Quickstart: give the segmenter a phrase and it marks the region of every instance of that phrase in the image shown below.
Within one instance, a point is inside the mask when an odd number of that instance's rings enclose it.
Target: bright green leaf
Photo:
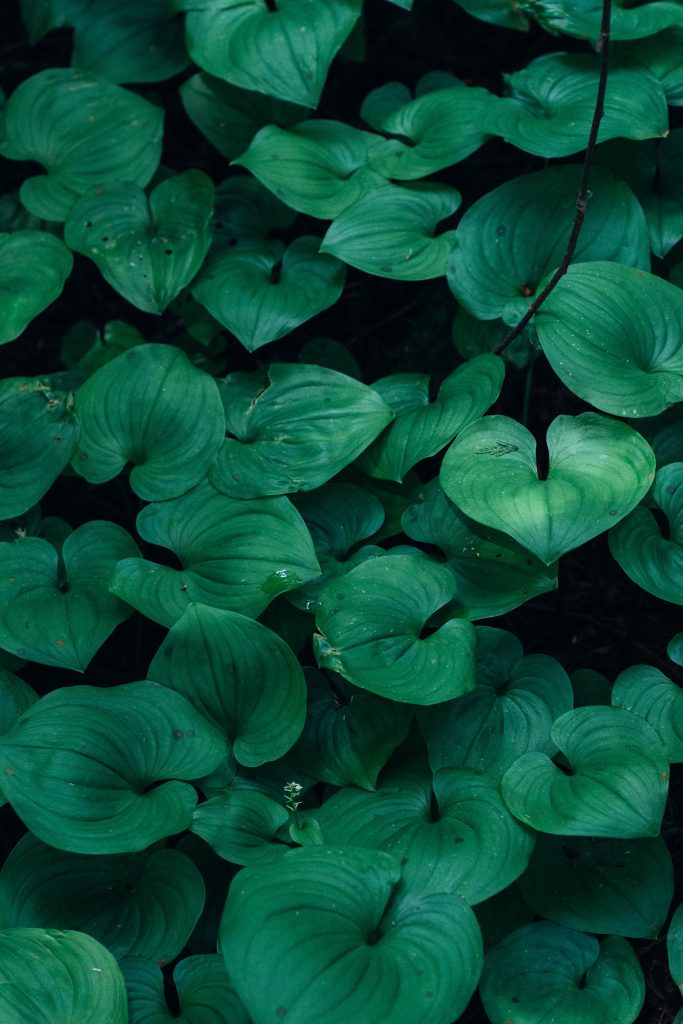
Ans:
[[[683,689],[657,668],[646,665],[635,665],[622,672],[615,681],[612,693],[612,703],[617,707],[624,708],[643,718],[659,735],[668,761],[672,763],[683,763]]]
[[[535,439],[523,425],[505,416],[489,416],[474,423],[461,433],[443,458],[440,480],[447,495],[471,518],[510,535],[547,564],[607,529],[628,514],[646,494],[654,476],[655,455],[641,436],[626,424],[592,413],[585,413],[575,417],[559,416],[551,423],[547,435],[549,466],[546,479],[539,479]]]

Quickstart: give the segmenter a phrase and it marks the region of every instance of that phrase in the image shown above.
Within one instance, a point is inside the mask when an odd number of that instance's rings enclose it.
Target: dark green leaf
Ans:
[[[72,269],[73,259],[63,242],[55,236],[46,232],[31,230],[20,230],[7,234],[0,234],[0,344],[11,341],[21,335],[30,322],[59,296]]]

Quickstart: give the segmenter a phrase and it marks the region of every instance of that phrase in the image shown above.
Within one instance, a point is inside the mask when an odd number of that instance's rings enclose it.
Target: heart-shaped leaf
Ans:
[[[650,594],[677,605],[683,605],[683,580],[681,574],[683,567],[683,462],[676,462],[663,467],[657,472],[651,494],[654,504],[668,520],[668,536],[664,536],[658,521],[650,508],[643,506],[637,508],[609,533],[610,550],[614,558],[631,579]]]
[[[176,988],[176,1000],[180,1010],[180,1017],[170,1009],[167,1002],[164,976],[156,963],[140,958],[129,958],[121,964],[128,994],[129,1024],[171,1024],[176,1021],[185,1024],[251,1024],[246,1011],[239,1000],[227,974],[222,957],[215,953],[188,957],[176,964],[173,973],[173,982]]]
[[[285,248],[282,242],[266,242],[246,248],[219,252],[209,259],[197,279],[191,293],[217,320],[231,331],[250,352],[288,334],[298,326],[334,304],[342,293],[346,269],[338,260],[320,252],[319,238],[300,237]]]
[[[471,905],[478,903],[511,884],[525,870],[534,842],[533,834],[515,821],[505,807],[495,780],[469,770],[445,769],[432,776],[429,772],[414,775],[399,772],[385,775],[374,794],[347,787],[336,793],[312,814],[318,822],[325,843],[383,850],[401,859],[404,881],[413,893],[456,893]]]
[[[523,69],[506,77],[509,95],[492,104],[483,119],[483,128],[526,152],[539,156],[554,158],[570,156],[585,148],[594,111],[599,77],[599,60],[597,56],[582,54],[550,53],[535,59]],[[600,122],[599,141],[620,137],[638,140],[666,136],[668,129],[667,105],[662,87],[644,68],[635,64],[611,67],[604,101],[604,115]]]
[[[485,195],[468,210],[458,225],[456,243],[449,258],[448,280],[451,290],[461,304],[477,318],[488,320],[502,317],[506,324],[515,324],[525,312],[541,281],[561,263],[571,230],[581,169],[570,164],[512,179]],[[586,209],[585,226],[572,259],[574,263],[592,260],[611,260],[649,269],[649,241],[643,211],[628,186],[614,180],[608,172],[595,171],[591,177],[592,197]]]
[[[253,0],[182,0],[182,7],[189,12],[186,21],[187,43],[191,58],[204,70],[235,85],[307,107],[317,106],[331,61],[353,29],[361,10],[361,0],[276,0],[269,4]]]
[[[233,162],[248,169],[263,184],[291,208],[314,217],[331,220],[370,191],[387,183],[383,177],[369,171],[367,164],[369,150],[380,141],[377,136],[338,121],[324,120],[309,120],[285,129],[272,125],[262,128],[254,138],[246,152]]]
[[[448,256],[455,234],[452,230],[435,235],[437,224],[454,213],[460,204],[460,194],[451,187],[433,183],[417,183],[403,186],[388,185],[374,189],[355,203],[334,220],[323,239],[321,252],[330,253],[352,266],[378,276],[402,280],[424,280],[445,275]]]
[[[343,374],[318,366],[274,364],[264,373],[230,375],[219,384],[226,420],[226,438],[210,474],[210,481],[223,493],[236,497],[247,498],[314,489],[322,485],[360,454],[392,419],[392,410],[373,389]]]
[[[320,780],[336,786],[354,786],[370,790],[375,788],[378,774],[394,750],[406,738],[413,712],[407,705],[385,700],[352,686],[342,678],[310,668],[306,670],[308,693],[307,713],[303,731],[289,757],[303,769],[314,764]]]
[[[551,737],[552,726],[559,716],[572,709],[572,691],[569,679],[560,664],[553,658],[540,654],[523,657],[522,647],[512,634],[487,627],[477,627],[476,688],[451,702],[418,711],[418,722],[427,744],[431,766],[434,771],[444,767],[464,767],[494,777],[501,776],[522,754],[540,750],[551,757],[558,749]]]
[[[21,201],[31,213],[48,220],[64,221],[76,199],[90,188],[125,179],[145,187],[158,167],[161,150],[163,111],[143,98],[91,73],[77,69],[49,68],[22,82],[9,99],[5,111],[4,138],[0,144],[0,154],[13,160],[36,161],[45,167],[47,174],[26,179],[20,189]]]
[[[140,851],[158,839],[180,832],[189,826],[198,794],[185,780],[198,778],[214,771],[226,756],[227,744],[221,732],[207,721],[181,695],[152,682],[144,681],[107,688],[72,686],[52,691],[26,711],[11,731],[0,739],[0,761],[3,790],[9,802],[33,834],[45,842],[67,852],[111,854]]]
[[[289,847],[275,841],[276,832],[290,819],[290,812],[282,805],[263,793],[252,790],[229,789],[199,805],[194,812],[191,830],[209,844],[219,856],[235,864],[269,863],[280,858]]]
[[[142,4],[135,0],[118,0],[114,6],[107,0],[90,0],[84,9],[71,16],[70,22],[75,29],[72,63],[118,83],[135,82],[155,82],[167,79],[184,70],[188,63],[184,42],[184,34],[175,0],[147,0]]]
[[[655,416],[683,398],[683,295],[678,287],[641,270],[617,264],[598,262],[572,266],[541,308],[534,321],[541,345],[552,367],[563,382],[577,395],[601,410],[620,416],[643,417]]]
[[[185,80],[178,90],[186,113],[200,131],[222,155],[232,159],[244,152],[257,132],[265,125],[288,126],[304,119],[307,113],[306,109],[259,93],[240,89],[212,76],[200,72]]]
[[[174,959],[184,947],[202,910],[205,897],[205,887],[200,873],[189,858],[173,849],[149,849],[137,854],[98,856],[62,852],[44,844],[29,833],[15,846],[0,872],[0,921],[3,927],[54,927],[84,932],[96,939],[118,959],[125,956],[142,956],[164,963]]]
[[[73,394],[52,388],[50,378],[33,378],[15,377],[0,381],[0,520],[9,519],[22,514],[38,502],[69,462],[78,437],[79,425],[73,410],[74,403]]]
[[[600,943],[591,936],[547,922],[536,922],[518,929],[496,946],[486,957],[480,988],[481,998],[491,1024],[540,1024],[547,1020],[550,1006],[553,1024],[600,1024],[608,1019],[611,1024],[632,1024],[641,1009],[645,994],[645,983],[640,965],[630,945],[621,937],[609,936]]]
[[[65,239],[71,248],[91,258],[99,268],[107,282],[136,307],[150,313],[162,313],[168,305],[193,278],[199,269],[210,246],[211,238],[208,224],[213,210],[213,183],[202,171],[191,170],[164,180],[147,196],[139,186],[129,182],[99,186],[82,197],[73,207],[65,225]]]
[[[369,157],[370,166],[385,177],[397,180],[417,179],[458,163],[474,152],[490,137],[481,126],[486,111],[495,100],[486,89],[456,85],[449,88],[436,89],[414,99],[382,117],[377,127],[394,137],[376,146]]]
[[[299,515],[286,497],[239,500],[222,495],[206,482],[176,500],[149,505],[137,517],[137,529],[144,540],[173,550],[183,566],[180,570],[141,559],[125,559],[117,565],[110,583],[112,591],[148,617],[170,627],[193,602],[257,617],[278,594],[295,588],[320,574],[310,535]]]
[[[605,144],[598,150],[598,161],[629,184],[635,193],[642,207],[646,218],[652,250],[656,256],[663,258],[683,236],[683,186],[677,173],[683,154],[683,130],[675,129],[665,139],[637,143],[618,139]]]
[[[607,707],[582,707],[561,716],[551,728],[551,739],[567,758],[570,767],[566,773],[543,753],[529,753],[520,757],[504,775],[502,785],[503,796],[512,813],[537,830],[557,835],[590,836],[627,839],[658,835],[667,795],[669,772],[664,749],[655,730],[639,716],[623,709]]]
[[[629,59],[634,59],[645,67],[660,83],[666,95],[667,103],[671,106],[679,106],[683,104],[683,70],[680,59],[680,47],[683,40],[683,27],[675,27],[617,48],[625,51]]]
[[[395,419],[359,458],[358,464],[363,471],[380,478],[401,482],[406,473],[418,462],[434,455],[447,445],[465,426],[482,416],[496,400],[500,392],[505,371],[503,362],[498,356],[483,354],[460,366],[443,381],[434,402],[429,402],[429,375],[392,375],[376,382],[371,386],[395,412]],[[401,383],[413,384],[413,379],[416,387],[405,392]]]
[[[0,931],[0,1015],[7,1024],[33,1024],[40,1020],[48,1020],[54,1024],[128,1024],[126,991],[123,978],[112,955],[97,940],[79,932],[37,928],[11,928]]]
[[[393,700],[422,704],[435,704],[458,696],[474,687],[474,627],[466,619],[456,617],[457,580],[448,568],[414,555],[397,554],[363,562],[341,577],[330,581],[320,596],[316,619],[319,634],[313,637],[315,655],[320,666],[337,672],[359,687]],[[446,621],[423,639],[423,633],[429,621],[438,611],[446,615]]]
[[[461,433],[443,458],[440,480],[444,490],[460,509],[477,521],[508,534],[548,564],[607,529],[628,514],[646,494],[654,477],[655,455],[641,436],[627,425],[593,413],[585,413],[577,417],[559,416],[551,423],[547,435],[549,466],[546,479],[539,479],[535,439],[524,426],[505,416],[490,416],[473,423]]]
[[[31,230],[20,230],[7,234],[0,233],[0,295],[2,302],[0,309],[0,344],[11,341],[20,336],[31,321],[56,299],[61,293],[72,268],[73,258],[61,239],[47,232]]]
[[[75,404],[81,427],[79,443],[72,461],[74,469],[90,483],[102,483],[115,477],[129,461],[134,463],[129,480],[133,489],[143,500],[154,501],[174,498],[187,491],[204,478],[224,437],[224,414],[216,383],[209,375],[191,364],[186,355],[178,347],[157,344],[140,346],[129,350],[94,373],[78,391]]]
[[[616,678],[612,692],[612,703],[617,707],[624,708],[640,716],[652,726],[660,737],[667,759],[671,763],[683,763],[683,689],[657,668],[646,665],[636,665],[625,670]]]
[[[597,39],[600,33],[602,6],[601,0],[527,0],[523,3],[547,31]],[[670,27],[683,25],[683,12],[680,3],[669,0],[657,0],[631,10],[628,0],[617,0],[611,16],[610,33],[614,40],[637,39],[660,32]]]
[[[435,545],[442,550],[458,581],[458,600],[467,608],[469,617],[475,619],[503,614],[535,596],[557,588],[557,567],[553,564],[549,567],[505,534],[489,530],[465,516],[444,493],[436,478],[423,487],[402,515],[403,530],[412,540]]]
[[[297,660],[285,642],[265,626],[234,611],[220,610],[197,604],[189,607],[171,629],[150,665],[148,677],[182,693],[202,715],[220,727],[231,741],[235,758],[243,765],[254,766],[279,758],[292,746],[302,729],[305,713],[306,690],[304,676]]]
[[[399,861],[383,852],[350,848],[294,849],[273,864],[245,869],[230,891],[220,930],[220,946],[238,993],[255,1024],[265,1024],[285,1015],[290,1024],[307,1024],[314,1019],[322,1024],[396,1024],[427,1019],[433,1024],[448,1024],[464,1010],[477,982],[481,966],[481,939],[472,910],[458,897],[442,894],[419,898],[400,888]]]
[[[632,938],[656,938],[667,915],[673,894],[673,864],[665,843],[661,838],[630,840],[617,840],[539,835],[527,870],[518,882],[523,897],[536,913],[566,927],[602,934],[614,934]]]
[[[83,671],[115,627],[130,615],[131,609],[108,591],[108,582],[113,568],[120,559],[137,556],[139,550],[130,535],[118,525],[104,521],[90,521],[66,537],[60,553],[48,540],[36,537],[20,538],[13,542],[0,543],[0,646],[20,657],[43,664]]]

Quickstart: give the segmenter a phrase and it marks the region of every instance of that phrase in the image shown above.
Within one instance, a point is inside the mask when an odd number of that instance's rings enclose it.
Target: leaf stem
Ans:
[[[600,34],[595,48],[600,54],[600,68],[596,100],[576,203],[576,212],[570,235],[562,261],[548,283],[530,305],[523,316],[493,351],[500,353],[520,334],[568,270],[576,248],[585,217],[588,198],[588,185],[593,162],[600,122],[604,114],[604,103],[608,74],[611,13],[612,0],[603,0],[601,26]]]

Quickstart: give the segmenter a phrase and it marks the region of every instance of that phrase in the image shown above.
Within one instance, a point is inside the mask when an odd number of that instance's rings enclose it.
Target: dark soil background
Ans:
[[[416,0],[412,14],[382,0],[366,0],[366,57],[363,63],[341,58],[335,61],[317,115],[363,126],[357,111],[369,90],[394,79],[412,86],[423,73],[438,69],[452,72],[467,83],[502,92],[502,73],[517,70],[541,54],[561,50],[587,51],[586,41],[556,38],[533,26],[528,33],[500,29],[470,17],[448,0]],[[666,642],[683,627],[679,608],[651,597],[630,581],[611,558],[605,534],[561,559],[559,591],[534,599],[516,611],[486,624],[510,629],[520,637],[527,653],[543,652],[555,656],[568,671],[590,667],[612,679],[627,666],[640,663],[653,664],[683,685],[683,672],[666,659]],[[438,382],[460,362],[449,337],[455,306],[445,281],[406,283],[372,277],[349,268],[346,291],[338,303],[287,338],[250,356],[235,339],[228,339],[222,372],[252,368],[274,360],[295,360],[307,339],[329,335],[348,346],[369,382],[388,373],[407,371],[431,372]],[[59,353],[64,332],[77,320],[91,320],[101,329],[108,320],[120,318],[136,325],[148,341],[173,342],[183,323],[171,311],[158,318],[133,309],[106,284],[93,264],[76,254],[74,271],[61,298],[36,319],[20,339],[0,349],[0,376],[35,376],[62,371]],[[167,109],[163,163],[176,172],[198,166],[218,182],[232,173],[226,160],[203,138],[184,113],[176,90],[189,71],[167,82],[134,88]],[[75,526],[94,518],[110,517],[132,531],[140,504],[121,478],[96,488],[74,477],[62,476],[41,505],[45,514],[63,515]],[[3,5],[4,26],[0,46],[1,83],[7,95],[24,79],[45,68],[70,64],[71,30],[56,30],[34,48],[28,43],[15,2]],[[476,199],[509,178],[543,168],[544,161],[492,140],[466,160],[435,177],[460,189],[464,201],[449,228]],[[136,614],[100,649],[84,680],[106,685],[141,678],[165,631]],[[667,969],[665,928],[659,940],[634,942],[646,975],[649,993],[637,1024],[671,1024],[682,1002]],[[535,362],[528,427],[541,436],[556,414],[583,412],[587,407],[563,387],[542,357]],[[669,806],[663,832],[679,872],[683,861],[683,770],[674,765]],[[508,368],[503,394],[494,410],[521,419],[526,371]],[[28,665],[22,675],[40,691],[79,681],[73,674]],[[0,810],[0,855],[12,848],[22,829],[12,811]],[[38,166],[4,161],[0,194],[14,189]],[[299,216],[289,234],[323,234],[325,223]],[[486,1018],[476,997],[461,1021],[465,1024],[484,1024]],[[420,465],[417,472],[427,481],[438,471],[438,459]],[[679,877],[674,909],[683,897],[683,880]],[[671,110],[672,126],[683,122],[680,110]]]

